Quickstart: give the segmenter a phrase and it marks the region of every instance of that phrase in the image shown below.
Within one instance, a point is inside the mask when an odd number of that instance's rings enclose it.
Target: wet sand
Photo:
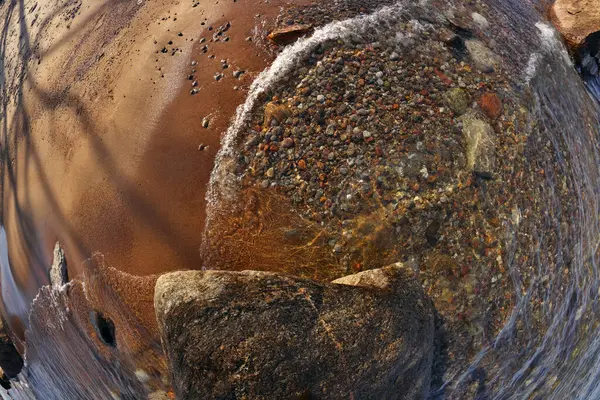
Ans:
[[[10,271],[24,301],[31,302],[41,286],[48,283],[47,270],[52,261],[53,244],[59,240],[65,250],[70,277],[82,276],[84,261],[96,252],[102,253],[109,266],[133,275],[150,275],[173,270],[203,268],[199,250],[205,215],[205,191],[220,139],[253,77],[267,65],[274,55],[265,48],[245,39],[250,36],[263,37],[267,33],[255,28],[274,20],[281,6],[292,2],[283,0],[266,4],[247,1],[227,2],[212,1],[194,6],[193,2],[126,2],[116,1],[59,4],[49,1],[39,6],[14,2],[4,5],[3,15],[24,15],[23,24],[8,24],[16,29],[5,48],[4,63],[19,65],[17,49],[13,42],[19,36],[32,55],[29,70],[21,63],[21,71],[26,78],[20,85],[14,75],[3,88],[10,93],[10,104],[5,105],[2,134],[4,151],[3,221],[7,234]],[[218,27],[230,21],[229,42],[211,43],[210,39]],[[5,315],[25,318],[14,306],[16,299],[4,298]],[[192,60],[196,61],[198,94],[190,95]],[[202,128],[202,119],[209,114],[209,128]],[[237,69],[246,71],[238,80],[232,75]],[[224,78],[216,81],[213,74],[223,71]],[[221,59],[226,60],[229,68],[223,70]],[[201,51],[204,44],[210,47],[206,54]],[[11,328],[20,332],[15,321]],[[198,43],[203,36],[207,43]]]

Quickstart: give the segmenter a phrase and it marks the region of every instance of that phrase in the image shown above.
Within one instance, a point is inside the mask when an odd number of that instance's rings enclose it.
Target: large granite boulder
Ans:
[[[325,284],[280,274],[263,272],[189,271],[166,274],[157,280],[155,295],[155,306],[164,348],[168,357],[173,377],[173,383],[178,399],[218,398],[223,399],[283,399],[306,398],[333,399],[422,399],[428,394],[433,354],[434,323],[431,304],[416,281],[400,264]]]
[[[600,76],[600,2],[597,0],[557,0],[552,7],[552,19],[554,24],[561,33],[574,52],[578,63],[581,67],[585,75],[595,77]]]
[[[552,7],[551,17],[558,30],[562,33],[568,43],[572,46],[577,47],[582,46],[588,37],[592,34],[600,31],[600,5],[597,0],[556,0]]]

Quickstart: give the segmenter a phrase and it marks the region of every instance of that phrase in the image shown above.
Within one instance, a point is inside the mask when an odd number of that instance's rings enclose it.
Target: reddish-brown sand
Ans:
[[[128,274],[143,276],[181,269],[194,269],[204,267],[199,253],[205,216],[205,192],[221,136],[255,76],[272,61],[272,52],[246,37],[264,38],[281,7],[306,1],[293,0],[255,1],[203,1],[195,8],[192,1],[85,1],[78,7],[76,2],[52,0],[37,3],[19,0],[6,2],[0,10],[4,23],[10,27],[4,62],[16,68],[23,63],[18,51],[19,44],[31,50],[33,56],[22,83],[14,75],[7,78],[16,84],[7,87],[10,97],[2,127],[2,146],[7,152],[3,165],[2,221],[7,234],[10,268],[16,284],[25,301],[30,301],[48,280],[47,273],[55,241],[60,241],[65,250],[70,278],[83,275],[84,261],[95,252],[103,253],[107,265]],[[230,21],[229,42],[209,42],[218,27]],[[192,61],[196,61],[199,93],[190,96]],[[15,299],[3,298],[5,319],[19,314],[13,307]],[[246,71],[239,80],[231,75],[237,68]],[[135,304],[137,292],[128,293],[127,303]],[[203,128],[201,119],[210,114],[210,127]],[[218,82],[214,78],[215,72],[224,72],[224,78]],[[222,70],[220,59],[227,59],[228,69]],[[17,333],[19,324],[16,318],[11,326]],[[206,55],[200,50],[205,44],[210,47]],[[141,310],[142,315],[154,315],[148,310]],[[198,43],[203,36],[207,43]],[[110,283],[119,286],[118,279]]]

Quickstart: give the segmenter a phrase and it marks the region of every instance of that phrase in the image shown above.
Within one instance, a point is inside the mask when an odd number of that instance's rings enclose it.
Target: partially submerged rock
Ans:
[[[301,37],[306,35],[312,31],[312,25],[307,25],[299,24],[297,25],[293,25],[278,29],[275,30],[268,35],[268,38],[274,43],[278,45],[287,45],[293,43]]]
[[[67,264],[64,252],[60,245],[60,243],[56,242],[53,253],[53,262],[50,269],[50,281],[52,286],[60,288],[68,282],[68,275]]]
[[[475,39],[465,40],[465,45],[476,68],[482,72],[487,73],[494,72],[497,67],[500,63],[500,58],[495,54],[480,41]]]
[[[164,346],[170,363],[177,399],[212,398],[295,398],[302,396],[309,398],[365,398],[408,399],[425,398],[429,388],[433,350],[433,320],[432,309],[419,284],[399,265],[340,279],[333,284],[319,284],[314,281],[266,272],[191,271],[171,273],[158,278],[155,294],[155,306]]]
[[[470,105],[470,101],[469,96],[466,91],[460,88],[454,88],[449,90],[445,93],[444,98],[446,103],[451,110],[457,115],[461,115],[465,113],[468,109]]]
[[[500,99],[497,94],[492,92],[488,92],[480,96],[477,102],[481,108],[489,118],[494,119],[498,118],[502,112],[502,103]]]
[[[285,121],[291,114],[290,108],[285,105],[278,104],[273,102],[269,102],[265,107],[264,114],[264,126],[267,127],[270,125],[273,120],[275,120],[279,123]]]
[[[556,0],[552,8],[551,17],[554,24],[571,46],[577,48],[583,45],[587,37],[596,32],[600,32],[600,5],[597,0]]]
[[[492,127],[486,122],[478,118],[475,113],[470,112],[461,117],[463,126],[462,131],[464,140],[467,163],[467,168],[476,172],[491,173],[494,171],[495,163],[495,133]]]

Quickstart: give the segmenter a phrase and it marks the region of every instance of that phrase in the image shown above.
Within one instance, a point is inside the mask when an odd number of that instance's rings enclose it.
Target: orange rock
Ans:
[[[489,118],[494,119],[500,116],[502,112],[502,103],[497,95],[494,93],[489,92],[484,94],[479,98],[478,103],[479,105]]]
[[[267,129],[273,119],[274,119],[281,123],[285,121],[291,114],[290,110],[287,106],[278,104],[274,102],[270,102],[265,106],[264,115],[264,121],[263,125]]]
[[[304,170],[306,169],[306,164],[305,160],[301,159],[301,161],[300,159],[297,165],[299,169]]]
[[[270,33],[268,37],[271,41],[278,45],[285,45],[290,44],[294,42],[301,37],[306,35],[312,31],[312,25],[293,25],[283,28],[277,29]]]
[[[551,11],[551,19],[558,30],[565,38],[568,43],[574,47],[578,47],[582,45],[587,37],[592,33],[600,31],[600,8],[597,0],[556,0]]]

